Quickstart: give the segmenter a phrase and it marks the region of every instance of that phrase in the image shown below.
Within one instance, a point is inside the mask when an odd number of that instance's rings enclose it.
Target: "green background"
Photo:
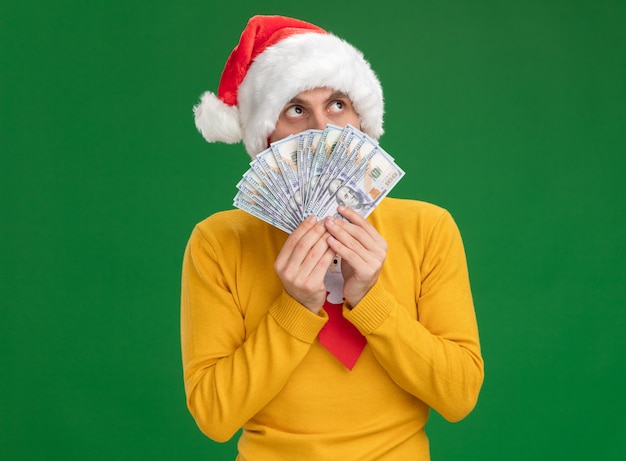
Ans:
[[[361,48],[383,82],[386,100],[386,132],[380,142],[408,173],[391,195],[431,201],[449,209],[458,222],[466,244],[486,366],[486,379],[476,410],[462,422],[451,425],[434,413],[428,427],[434,460],[622,459],[626,452],[624,378],[626,366],[625,309],[626,3],[622,0],[431,1],[358,3],[321,1],[307,3],[251,0],[239,2],[171,1],[0,0],[0,197],[1,201],[0,458],[4,460],[123,460],[234,459],[235,443],[215,444],[200,433],[185,407],[179,341],[179,292],[182,252],[193,225],[215,211],[230,208],[236,185],[249,160],[242,146],[208,145],[194,129],[191,108],[205,90],[216,91],[221,69],[249,16],[259,13],[291,15],[317,23]]]

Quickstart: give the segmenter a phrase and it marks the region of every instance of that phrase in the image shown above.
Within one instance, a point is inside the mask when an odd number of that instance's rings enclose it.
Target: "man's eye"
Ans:
[[[298,117],[302,115],[304,111],[303,110],[301,106],[291,106],[285,111],[285,115],[289,116],[290,117]]]
[[[330,106],[330,110],[334,112],[339,112],[343,110],[344,108],[344,104],[343,102],[338,100],[339,101],[333,101]]]

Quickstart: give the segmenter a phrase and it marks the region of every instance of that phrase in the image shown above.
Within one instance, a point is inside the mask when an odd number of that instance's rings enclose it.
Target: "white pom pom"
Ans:
[[[237,107],[227,105],[214,94],[210,92],[207,92],[202,95],[200,103],[194,107],[195,124],[197,128],[208,142],[222,142],[231,144],[236,143],[242,140],[242,133],[240,123],[239,111]]]

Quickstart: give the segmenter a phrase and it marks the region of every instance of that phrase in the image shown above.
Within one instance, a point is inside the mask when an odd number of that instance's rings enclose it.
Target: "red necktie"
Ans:
[[[321,344],[327,349],[351,371],[358,359],[366,344],[366,339],[358,330],[354,325],[344,318],[342,314],[343,304],[335,304],[326,300],[324,304],[324,309],[330,318],[319,333],[318,338]]]

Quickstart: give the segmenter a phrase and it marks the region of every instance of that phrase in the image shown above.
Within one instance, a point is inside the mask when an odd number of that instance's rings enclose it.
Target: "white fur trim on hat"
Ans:
[[[254,157],[267,147],[267,139],[274,130],[281,111],[288,102],[299,93],[307,90],[324,87],[345,93],[350,99],[360,119],[361,130],[377,140],[383,133],[383,117],[384,107],[382,89],[379,81],[361,52],[345,41],[331,34],[303,33],[288,37],[265,49],[252,63],[238,91],[238,105],[244,144],[249,154]]]
[[[239,117],[239,110],[237,106],[231,106],[226,104],[211,92],[207,92],[202,95],[200,103],[194,107],[195,124],[197,128],[208,142],[215,142],[217,141],[231,144],[236,143],[242,140],[242,132]]]

